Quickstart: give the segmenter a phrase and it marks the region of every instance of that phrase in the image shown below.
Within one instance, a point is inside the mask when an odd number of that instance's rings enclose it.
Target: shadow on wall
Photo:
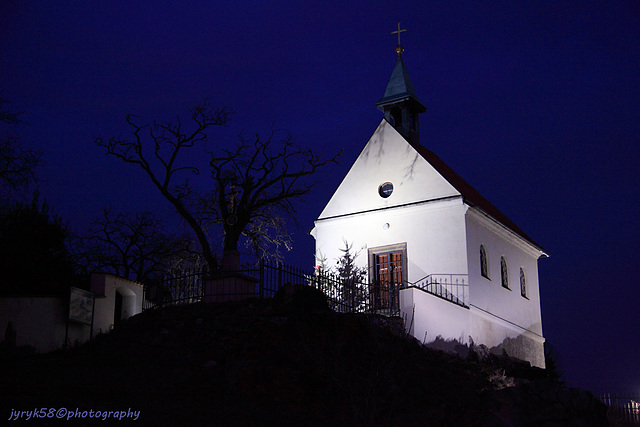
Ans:
[[[385,139],[383,123],[381,122],[374,132],[371,138],[370,137],[371,144],[367,144],[362,152],[361,156],[364,160],[368,160],[371,158],[379,163],[380,163],[382,158],[384,158],[385,154],[383,143]]]
[[[396,132],[388,122],[381,122],[372,135],[368,143],[363,150],[359,158],[363,159],[365,161],[374,161],[379,165],[387,155],[387,151],[385,149],[385,142],[387,139],[386,132]],[[404,154],[407,158],[412,157],[412,161],[405,168],[402,176],[403,180],[401,183],[413,180],[416,166],[421,156],[414,150],[410,144],[406,144]],[[398,133],[398,138],[403,138]]]

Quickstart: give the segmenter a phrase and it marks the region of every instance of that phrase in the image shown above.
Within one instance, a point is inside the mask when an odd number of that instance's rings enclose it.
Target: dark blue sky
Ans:
[[[429,109],[421,118],[421,140],[551,254],[551,258],[539,261],[545,336],[557,350],[568,384],[597,391],[611,390],[640,392],[638,281],[640,228],[637,218],[640,148],[640,4],[636,1],[546,1],[528,2],[372,1],[170,2],[146,1],[75,2],[7,1],[0,5],[0,94],[26,113],[20,133],[24,143],[42,148],[45,165],[40,172],[42,193],[74,228],[81,230],[108,204],[121,211],[151,210],[167,216],[172,214],[142,173],[107,156],[93,143],[94,137],[127,133],[124,116],[130,112],[149,118],[171,119],[205,98],[236,111],[230,128],[210,135],[221,144],[232,142],[238,132],[267,134],[272,124],[290,130],[300,144],[331,154],[344,147],[343,163],[322,176],[323,182],[301,206],[292,263],[313,265],[313,239],[305,234],[383,116],[373,105],[382,95],[395,61],[393,30],[399,20],[408,31],[403,33],[404,59],[421,102]]]

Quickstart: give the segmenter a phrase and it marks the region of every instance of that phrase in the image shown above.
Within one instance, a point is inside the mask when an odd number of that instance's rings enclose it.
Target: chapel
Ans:
[[[395,303],[409,333],[426,345],[444,349],[465,348],[482,345],[494,352],[528,361],[534,366],[545,367],[538,273],[538,259],[549,256],[537,243],[446,164],[421,141],[419,131],[419,115],[427,110],[419,100],[403,60],[403,49],[398,38],[396,62],[383,95],[375,105],[385,115],[315,222],[311,233],[316,243],[316,257],[331,260],[339,259],[345,242],[363,250],[354,262],[368,271],[369,283],[374,283],[398,296]]]

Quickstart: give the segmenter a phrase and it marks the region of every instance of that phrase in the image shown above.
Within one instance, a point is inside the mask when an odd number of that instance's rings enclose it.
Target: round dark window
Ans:
[[[392,194],[393,190],[393,184],[389,182],[385,182],[379,186],[379,195],[384,198],[388,197]]]

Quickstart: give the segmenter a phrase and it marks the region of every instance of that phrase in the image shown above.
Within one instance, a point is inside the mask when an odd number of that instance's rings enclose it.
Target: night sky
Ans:
[[[344,147],[341,164],[320,175],[322,182],[299,207],[299,228],[294,237],[295,250],[286,257],[289,263],[310,268],[313,264],[314,240],[306,234],[383,116],[373,104],[382,96],[395,62],[395,36],[391,35],[399,20],[408,32],[402,33],[403,57],[420,100],[429,110],[421,116],[421,141],[523,229],[552,256],[539,262],[544,335],[557,352],[559,365],[569,385],[595,391],[640,391],[640,294],[637,269],[640,264],[637,167],[640,156],[640,3],[636,1],[457,1],[331,1],[201,1],[161,2],[156,1],[62,2],[8,0],[0,4],[0,96],[11,101],[10,108],[26,111],[19,133],[23,144],[41,148],[45,165],[39,172],[41,193],[73,228],[82,232],[107,204],[124,213],[150,210],[172,221],[168,203],[156,194],[144,173],[109,156],[93,142],[96,136],[126,135],[125,114],[134,113],[148,119],[173,119],[204,99],[235,111],[231,126],[210,134],[212,144],[233,144],[238,133],[267,135],[272,125],[289,130],[300,144],[331,156]]]

